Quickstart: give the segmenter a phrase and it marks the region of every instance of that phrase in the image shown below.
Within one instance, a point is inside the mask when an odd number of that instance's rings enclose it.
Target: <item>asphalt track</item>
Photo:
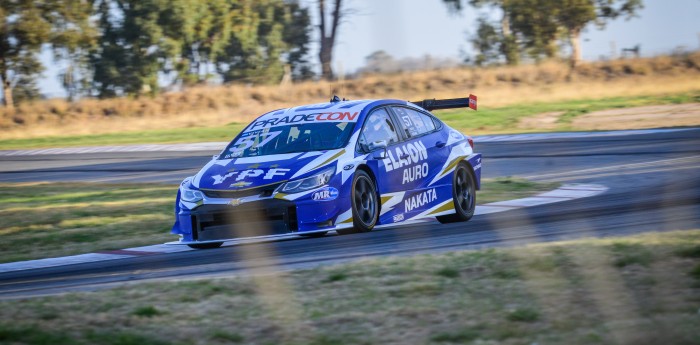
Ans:
[[[377,230],[364,234],[297,239],[238,245],[216,249],[140,256],[126,259],[11,272],[0,274],[0,298],[13,298],[98,289],[145,281],[254,274],[315,266],[384,255],[409,255],[442,251],[472,249],[579,238],[625,235],[643,232],[700,229],[700,128],[635,135],[621,134],[602,137],[578,137],[520,141],[477,141],[477,150],[484,155],[484,177],[519,176],[535,180],[603,184],[610,188],[605,194],[577,200],[476,216],[467,223],[444,225],[435,222]],[[179,152],[159,152],[98,153],[75,155],[0,156],[0,182],[41,181],[147,182],[178,183],[182,178],[197,171],[215,151]]]

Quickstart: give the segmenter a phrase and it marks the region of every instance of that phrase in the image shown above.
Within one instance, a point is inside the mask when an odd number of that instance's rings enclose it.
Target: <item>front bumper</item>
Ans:
[[[180,243],[186,244],[191,243],[221,241],[244,238],[277,235],[310,233],[334,229],[333,222],[338,213],[341,206],[335,201],[293,201],[275,198],[264,198],[234,206],[224,203],[203,204],[191,210],[179,206],[176,211],[177,217],[172,233],[181,236]]]
[[[234,206],[223,204],[204,204],[191,211],[182,211],[177,214],[184,241],[199,241],[203,242],[257,236],[265,236],[292,233],[298,231],[298,225],[295,204],[289,201],[274,199],[267,199]]]

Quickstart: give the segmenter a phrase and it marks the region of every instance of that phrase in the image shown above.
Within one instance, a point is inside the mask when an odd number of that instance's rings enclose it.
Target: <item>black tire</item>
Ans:
[[[473,217],[476,203],[476,192],[475,179],[471,170],[467,167],[466,163],[460,163],[456,168],[453,174],[452,188],[453,200],[456,213],[442,216],[436,216],[437,220],[441,223],[450,223],[467,221]]]
[[[223,242],[211,242],[207,243],[189,244],[188,245],[189,247],[195,249],[211,249],[218,248],[222,246]]]
[[[352,192],[351,199],[353,224],[353,228],[347,229],[337,230],[338,234],[342,235],[361,232],[368,232],[372,230],[378,221],[379,213],[379,205],[375,182],[372,179],[364,170],[357,170],[354,175],[352,185]]]

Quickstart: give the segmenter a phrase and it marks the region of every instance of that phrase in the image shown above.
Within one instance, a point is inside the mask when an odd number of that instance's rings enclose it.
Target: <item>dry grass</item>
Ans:
[[[260,344],[433,344],[460,343],[491,344],[698,344],[698,308],[700,301],[700,275],[692,274],[700,265],[700,230],[640,235],[622,238],[596,239],[544,244],[507,249],[453,252],[444,254],[374,259],[312,269],[227,278],[132,285],[107,291],[13,301],[0,301],[0,341],[31,344],[206,344],[233,343]],[[294,309],[281,312],[282,307]]]
[[[218,126],[233,122],[246,122],[266,111],[295,105],[325,101],[332,92],[353,99],[391,97],[401,99],[445,98],[463,96],[470,92],[479,95],[482,109],[526,103],[560,101],[628,96],[672,94],[700,89],[700,52],[680,56],[667,56],[645,59],[630,59],[584,64],[571,74],[565,64],[552,62],[514,67],[466,68],[387,75],[368,75],[357,79],[345,81],[344,85],[325,82],[308,82],[296,84],[290,87],[230,85],[217,87],[195,87],[182,92],[165,93],[154,98],[126,98],[99,100],[89,99],[70,104],[62,100],[52,100],[22,104],[13,112],[0,108],[0,131],[3,139],[39,137],[53,135],[72,135],[105,133],[162,128],[178,128],[198,126]]]

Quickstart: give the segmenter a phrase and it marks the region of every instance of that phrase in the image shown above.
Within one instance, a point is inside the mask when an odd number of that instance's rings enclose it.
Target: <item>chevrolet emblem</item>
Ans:
[[[230,185],[230,187],[246,187],[252,184],[252,182],[248,182],[242,181],[241,182],[237,182]]]
[[[232,206],[236,207],[234,206],[239,206],[241,203],[241,199],[239,198],[235,199],[231,199],[233,200],[229,201],[228,205]]]

